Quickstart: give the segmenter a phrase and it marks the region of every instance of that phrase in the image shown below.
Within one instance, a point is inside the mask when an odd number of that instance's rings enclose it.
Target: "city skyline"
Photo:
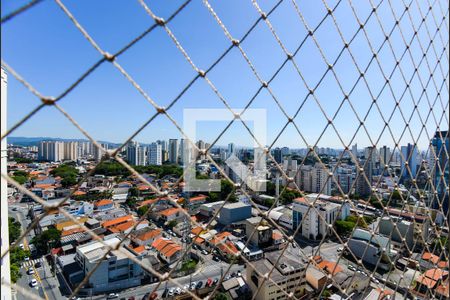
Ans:
[[[394,144],[388,129],[383,130],[385,121],[389,119],[389,128],[397,139],[403,134],[400,144],[411,142],[411,132],[420,133],[419,148],[423,148],[428,144],[436,125],[428,116],[430,102],[443,102],[442,86],[428,90],[423,99],[421,81],[413,76],[408,87],[398,71],[392,73],[388,87],[378,80],[383,74],[375,67],[368,68],[364,76],[370,84],[371,93],[362,81],[358,80],[359,74],[348,53],[344,52],[333,69],[339,75],[339,82],[347,94],[356,82],[347,102],[337,81],[327,70],[327,66],[313,42],[307,40],[295,60],[308,85],[312,87],[326,74],[312,97],[294,68],[289,63],[269,85],[282,108],[292,117],[298,112],[294,120],[307,144],[314,144],[327,126],[318,146],[344,147],[333,128],[327,125],[330,118],[346,145],[359,127],[355,137],[358,144],[373,144],[381,137],[378,145]],[[29,14],[21,15],[21,22],[5,24],[2,30],[2,58],[14,67],[17,72],[45,94],[56,96],[100,56],[71,25],[56,4],[45,3]],[[85,80],[59,104],[96,140],[107,140],[117,143],[126,139],[155,113],[155,109],[141,97],[116,69],[109,65],[103,65]],[[167,106],[196,74],[161,30],[144,39],[117,60],[158,105]],[[272,142],[287,122],[287,118],[266,89],[258,92],[260,84],[237,52],[231,51],[209,76],[230,107],[242,108],[257,94],[250,107],[268,109],[267,141]],[[107,13],[102,16],[105,24],[94,21],[97,16],[94,11],[102,6],[98,4],[72,4],[66,4],[106,50],[113,52],[146,27],[151,20],[138,5],[130,6],[110,5]],[[189,14],[182,14],[171,27],[197,65],[205,70],[230,44],[202,3],[192,3]],[[241,45],[263,78],[268,81],[285,56],[268,30],[260,23],[254,33]],[[46,107],[12,133],[17,136],[51,136],[85,138],[75,127],[52,107]],[[168,112],[181,126],[183,108],[226,108],[205,82],[196,81]],[[40,103],[13,76],[9,76],[8,89],[8,124],[9,128]],[[283,39],[289,51],[293,51],[307,32],[289,6],[282,4],[271,17],[282,37],[288,33],[299,38]],[[257,19],[257,13],[250,3],[235,2],[237,9],[231,13],[224,4],[216,4],[226,23],[238,38],[243,34],[242,30]],[[179,136],[177,128],[163,116],[158,116],[136,138],[144,141]],[[358,60],[361,70],[372,60],[372,50],[363,39],[358,38],[352,41],[351,50]],[[306,147],[295,126],[289,124],[278,139],[279,143],[294,148]],[[327,21],[315,35],[321,44],[343,44],[332,23]],[[208,122],[199,128],[198,136],[211,141],[226,127],[225,123]],[[234,124],[226,132],[238,144],[251,143],[251,138],[241,124]],[[324,8],[321,3],[301,3],[301,7],[309,12],[309,26],[316,25]],[[390,74],[392,55],[382,50],[377,58],[384,74]],[[156,13],[165,16],[175,4],[167,5],[157,2],[152,5]],[[334,61],[339,47],[326,47],[325,55],[328,61]],[[123,16],[132,16],[132,21],[122,28],[112,21]],[[399,63],[404,73],[413,73],[411,61],[406,58]],[[445,106],[434,105],[433,112],[437,120],[442,120]],[[335,13],[338,20],[345,20],[346,13],[352,14],[348,7],[344,6]],[[391,39],[391,45],[397,53],[404,47],[402,39]],[[384,42],[384,36],[374,35],[371,39],[373,49]],[[354,26],[342,26],[343,36],[351,36]],[[368,9],[363,3],[354,3],[362,15]],[[4,13],[14,9],[15,4],[4,3]],[[428,70],[423,67],[419,69],[421,78],[428,77]],[[365,30],[376,30],[377,24],[368,23]],[[62,36],[72,43],[60,44],[57,39]],[[434,80],[439,81],[443,74],[435,71]],[[194,22],[187,15],[203,15]],[[382,16],[387,23],[394,19],[387,14]],[[360,128],[356,113],[367,129]],[[96,113],[110,107],[108,114]],[[422,119],[429,136],[422,131]],[[266,50],[259,51],[262,39]],[[403,34],[407,35],[411,30],[405,26]],[[36,43],[53,47],[35,47]],[[372,104],[375,96],[379,109]],[[397,100],[400,104],[400,110],[394,105]],[[118,33],[112,36],[109,30],[114,30]],[[232,140],[224,135],[223,140]],[[235,13],[242,17],[235,19]],[[425,33],[418,31],[422,38]]]

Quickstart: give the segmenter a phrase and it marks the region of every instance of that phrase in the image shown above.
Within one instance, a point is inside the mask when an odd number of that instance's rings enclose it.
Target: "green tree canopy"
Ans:
[[[49,227],[49,229],[42,232],[42,233],[35,236],[32,238],[31,243],[35,245],[37,250],[45,254],[49,252],[51,248],[59,247],[60,245],[61,232],[55,228],[53,227]]]
[[[69,187],[76,184],[79,172],[75,167],[67,163],[65,163],[52,170],[50,173],[54,176],[56,177],[58,176],[62,178],[61,183],[63,187]]]
[[[8,221],[9,239],[11,244],[12,243],[14,242],[20,237],[21,231],[21,224],[14,218],[9,216]]]

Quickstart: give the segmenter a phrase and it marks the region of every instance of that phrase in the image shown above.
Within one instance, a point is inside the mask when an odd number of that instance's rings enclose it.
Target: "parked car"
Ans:
[[[203,283],[204,282],[200,281],[196,284],[196,289],[200,289],[202,287]]]
[[[30,282],[30,286],[33,287],[37,286],[38,284],[36,279],[32,279]]]
[[[238,271],[237,274],[238,277],[242,277],[242,275],[241,271]]]
[[[114,299],[119,298],[119,294],[117,293],[110,293],[109,295],[108,293],[107,299]]]
[[[35,274],[35,273],[34,269],[30,267],[27,271],[28,274],[30,275]]]
[[[163,291],[162,295],[162,298],[166,298],[168,294],[168,289],[167,288]]]
[[[29,261],[31,259],[27,256],[25,256],[24,259],[25,261]]]
[[[213,256],[213,260],[217,262],[221,261],[220,260],[219,257],[215,256]]]
[[[183,286],[182,291],[185,292],[189,290],[189,285],[187,284]]]
[[[205,286],[208,287],[212,285],[213,281],[211,278],[208,278],[206,283]]]
[[[169,288],[168,295],[169,297],[174,295],[175,291],[175,288]]]
[[[192,282],[190,286],[190,290],[194,290],[196,288],[197,282],[193,281],[195,282]]]
[[[175,294],[180,295],[182,293],[182,289],[179,287],[178,286],[175,290]]]
[[[213,281],[212,285],[216,285],[218,283],[219,279],[217,278],[216,277]]]
[[[21,243],[19,246],[21,249],[24,249],[24,244]]]
[[[42,265],[40,261],[38,261],[37,263],[36,261],[35,268],[40,268]]]
[[[204,250],[203,250],[200,252],[204,255],[208,255],[209,254],[208,251]]]

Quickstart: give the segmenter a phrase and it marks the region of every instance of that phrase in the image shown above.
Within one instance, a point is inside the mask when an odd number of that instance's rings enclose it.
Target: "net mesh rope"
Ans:
[[[189,0],[184,2],[164,19],[153,11],[151,1],[138,0],[151,22],[150,26],[115,53],[110,53],[99,45],[62,1],[54,0],[73,25],[102,57],[56,97],[44,96],[2,58],[2,67],[41,101],[36,107],[18,122],[1,134],[3,140],[45,107],[52,106],[66,118],[93,144],[107,153],[100,161],[115,160],[126,168],[137,180],[148,185],[157,196],[165,197],[186,216],[192,227],[208,228],[236,192],[246,196],[261,219],[258,225],[267,224],[280,231],[284,239],[290,245],[281,249],[270,271],[262,273],[241,251],[235,255],[262,279],[253,295],[254,300],[263,286],[269,284],[279,288],[281,296],[291,299],[300,299],[306,296],[296,292],[305,282],[305,274],[290,287],[273,279],[272,273],[292,248],[296,236],[301,234],[304,217],[291,232],[270,218],[270,213],[281,203],[278,195],[268,210],[261,209],[254,199],[254,192],[236,182],[220,208],[205,225],[194,220],[172,195],[147,180],[120,156],[121,150],[145,129],[151,127],[158,116],[166,118],[195,150],[202,153],[218,170],[222,178],[232,181],[224,168],[213,159],[210,152],[233,123],[239,123],[264,152],[285,183],[279,196],[290,189],[302,191],[296,180],[308,157],[313,157],[320,168],[327,172],[327,180],[335,187],[343,205],[348,205],[356,216],[359,224],[364,221],[367,205],[361,210],[342,187],[336,172],[345,157],[356,166],[357,174],[347,192],[362,182],[370,187],[369,199],[379,207],[384,218],[395,220],[396,216],[389,206],[395,201],[399,211],[406,211],[410,195],[418,195],[418,202],[424,207],[423,222],[429,222],[431,233],[437,242],[432,243],[422,234],[416,235],[412,246],[402,239],[405,257],[412,255],[417,245],[422,245],[420,254],[440,252],[440,259],[448,264],[448,251],[441,227],[448,227],[448,215],[444,209],[449,193],[444,173],[448,170],[448,152],[444,130],[448,130],[449,57],[448,50],[448,2],[439,0],[394,1],[390,0],[366,1],[367,12],[364,16],[358,9],[359,4],[351,0],[317,1],[324,13],[315,26],[308,24],[310,12],[301,1],[278,1],[266,10],[264,1],[250,1],[257,16],[242,36],[234,36],[212,2],[202,1],[204,8],[229,42],[229,46],[208,66],[200,66],[183,46],[178,35],[171,30],[172,23],[179,15],[188,13],[186,8],[193,3]],[[105,150],[59,103],[103,64],[111,64],[154,109],[154,114],[114,151]],[[434,289],[421,289],[422,282],[414,280],[426,270],[418,266],[412,268],[415,274],[406,276],[407,268],[402,271],[395,269],[396,261],[387,255],[380,255],[375,266],[369,269],[362,260],[371,243],[376,243],[380,223],[366,230],[371,234],[361,257],[354,254],[347,242],[360,226],[356,226],[345,237],[337,232],[335,221],[329,222],[319,211],[320,193],[308,205],[305,215],[316,213],[320,221],[326,224],[328,233],[319,240],[311,253],[296,247],[305,263],[304,270],[318,265],[316,258],[324,244],[331,238],[343,247],[332,270],[323,271],[327,281],[316,295],[325,297],[326,286],[333,284],[343,295],[350,296],[349,290],[358,282],[358,272],[363,272],[373,281],[363,289],[362,295],[375,286],[383,290],[391,289],[403,298],[414,297],[414,290],[423,292],[422,297],[431,299],[443,297]],[[196,74],[165,107],[160,105],[119,62],[121,55],[157,30],[163,30],[181,55]],[[158,271],[123,248],[123,244],[133,231],[123,236],[120,243],[111,246],[66,210],[64,205],[87,178],[95,173],[95,167],[82,176],[62,202],[51,204],[28,190],[6,174],[1,175],[10,184],[44,207],[44,213],[34,220],[30,225],[2,256],[15,247],[54,209],[77,224],[94,239],[103,244],[106,249],[96,265],[71,292],[71,296],[76,296],[108,255],[120,252],[159,280],[151,289],[155,292],[168,282],[183,289],[174,272],[191,250],[200,231],[184,249],[174,268],[166,272]],[[175,104],[183,105],[181,99],[199,80],[204,82],[222,105],[236,117],[219,134],[207,149],[201,149],[185,132],[171,112]],[[387,136],[394,146],[388,161],[393,160],[396,152],[404,163],[399,174],[406,174],[411,187],[396,200],[391,192],[385,200],[377,191],[382,186],[382,176],[375,180],[365,172],[382,138]],[[253,96],[239,104],[244,110],[235,111],[226,96],[226,91],[220,90],[220,79],[209,75],[236,50],[260,87]],[[283,126],[269,146],[260,143],[242,117],[263,92],[274,103],[286,120]],[[246,41],[261,27],[266,28],[284,57],[271,76],[265,77],[246,48]],[[297,139],[306,146],[308,152],[299,163],[296,174],[289,174],[282,164],[277,162],[272,153],[277,142],[289,129],[293,130]],[[295,79],[304,87],[305,92],[295,109],[285,107],[283,99],[272,86],[285,68],[292,68]],[[304,29],[305,34],[295,49],[286,45],[293,45],[272,21],[272,16],[284,4],[295,14],[299,26]],[[302,68],[298,57],[308,42],[314,48],[326,68],[313,85],[308,78],[308,69]],[[309,141],[298,119],[309,104],[318,109],[317,119],[325,120],[323,129],[316,139]],[[318,154],[318,147],[329,134],[336,135],[343,150],[338,156],[333,168]],[[412,153],[404,155],[400,146],[408,140],[415,145],[421,140],[429,141],[429,146],[423,150],[420,172],[414,173],[409,163]],[[327,107],[319,92],[331,77],[337,86],[337,109],[333,111]],[[344,260],[344,252],[357,268],[346,285],[338,281],[334,275],[339,263]],[[2,17],[2,23],[21,22],[21,13],[31,13],[43,1],[33,1]],[[364,135],[369,141],[369,158],[362,162],[351,150],[351,145],[357,141],[359,135]],[[350,66],[359,76],[349,85],[336,68],[345,57],[349,58]],[[343,132],[337,124],[342,108],[346,106],[354,121],[354,132]],[[320,39],[318,33],[327,21],[334,29],[340,44],[327,43]],[[367,92],[370,104],[365,111],[358,108],[354,90],[362,88]],[[363,40],[372,57],[367,61],[362,60],[353,46],[356,40]],[[367,123],[370,118],[376,118],[383,125],[380,133],[374,133]],[[389,162],[384,162],[381,172],[395,183],[395,175],[389,167]],[[391,267],[381,282],[376,270],[383,262]],[[36,295],[18,285],[13,288],[30,299],[37,299]],[[149,216],[155,203],[135,222],[134,229]],[[346,16],[349,24],[344,24],[338,13],[343,6],[347,7]],[[402,234],[395,222],[388,238]],[[443,145],[437,152],[431,143],[433,139],[442,141]],[[420,188],[418,183],[420,174],[426,174],[425,188]],[[233,260],[220,278],[221,283],[232,270]],[[212,300],[219,291],[219,283],[207,297]],[[340,49],[332,60],[328,54],[330,48]],[[256,225],[245,243],[246,248],[257,230]],[[187,289],[186,294],[196,299],[201,298],[193,291]],[[436,224],[435,212],[442,214],[442,222]],[[402,125],[397,129],[390,125],[394,119]],[[442,267],[435,262],[432,277]],[[425,158],[444,163],[425,164]],[[384,38],[380,44],[374,36],[381,34]],[[448,290],[448,279],[441,282]],[[375,80],[381,86],[380,90],[374,87]],[[183,179],[182,175],[175,184],[180,184]],[[399,191],[399,186],[394,183],[394,190]],[[226,242],[222,247],[231,248]],[[376,76],[366,75],[375,72]]]

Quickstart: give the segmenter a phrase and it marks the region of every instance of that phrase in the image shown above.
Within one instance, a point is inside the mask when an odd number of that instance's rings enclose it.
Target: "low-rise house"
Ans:
[[[159,220],[165,223],[172,221],[177,221],[186,218],[185,214],[182,211],[182,209],[175,207],[174,207],[159,212]]]
[[[171,264],[178,260],[180,256],[181,258],[182,252],[182,247],[176,243],[169,239],[163,238],[157,238],[151,245],[151,247],[155,249],[158,253],[160,258],[168,264]]]
[[[130,239],[136,244],[140,246],[151,245],[155,240],[161,236],[161,229],[157,228],[145,227],[147,228],[139,229],[141,230],[136,230],[130,235]]]
[[[114,203],[112,200],[108,199],[102,199],[95,202],[94,205],[95,210],[100,211],[105,211],[113,208],[114,207]]]
[[[440,296],[448,295],[449,279],[449,272],[445,270],[438,268],[433,268],[428,270],[422,274],[417,278],[414,286],[412,292],[417,295],[421,297],[425,297],[435,295],[437,291]]]

